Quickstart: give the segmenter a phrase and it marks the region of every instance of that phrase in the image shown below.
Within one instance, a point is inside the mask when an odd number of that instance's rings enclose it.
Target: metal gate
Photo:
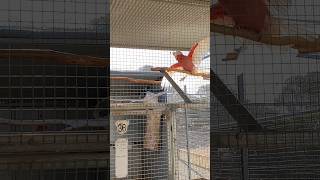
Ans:
[[[149,93],[153,95],[161,93],[160,85],[155,81],[162,78],[160,73],[144,72],[120,72],[112,71],[111,75],[111,102],[110,141],[112,146],[110,151],[111,163],[111,178],[142,179],[168,179],[168,163],[168,147],[167,124],[167,115],[164,103],[166,99],[164,95],[153,97],[147,97]]]

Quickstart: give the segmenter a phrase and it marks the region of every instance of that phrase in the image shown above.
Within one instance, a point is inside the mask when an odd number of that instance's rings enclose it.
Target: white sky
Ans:
[[[155,67],[168,67],[177,62],[172,54],[173,51],[161,50],[154,50],[138,49],[116,48],[111,48],[110,51],[111,60],[111,64],[110,69],[114,71],[138,71],[142,66],[149,65]],[[205,84],[209,84],[211,82],[208,80],[204,80],[198,77],[188,77],[182,82],[178,81],[183,77],[181,73],[175,73],[173,79],[178,83],[182,89],[186,84],[188,93],[196,93],[199,87]],[[207,57],[203,62],[198,68],[204,71],[208,71],[210,68],[210,61]],[[187,51],[183,51],[184,55],[188,53]]]
[[[117,48],[111,48],[111,70],[122,71],[138,71],[139,68],[143,66],[148,65],[155,67],[167,67],[177,62],[174,57],[174,56],[170,53],[174,51],[154,50],[139,49]]]

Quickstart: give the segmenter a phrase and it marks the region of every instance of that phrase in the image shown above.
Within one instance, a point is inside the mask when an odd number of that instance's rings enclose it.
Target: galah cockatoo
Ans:
[[[279,25],[277,22],[277,18],[273,17],[271,12],[273,12],[272,8],[278,8],[281,13],[285,13],[286,6],[290,0],[218,0],[218,2],[214,4],[211,8],[211,13],[210,20],[217,24],[229,26],[233,26],[240,29],[244,29],[258,33],[262,34],[263,33],[270,33],[270,35],[278,35],[279,28],[274,26]]]
[[[203,59],[205,55],[209,50],[210,44],[210,37],[208,37],[198,42],[193,44],[187,56],[182,54],[182,52],[181,51],[177,51],[173,53],[173,54],[178,62],[170,67],[170,69],[182,69],[191,73],[193,73],[197,72],[198,69],[196,68],[199,66]]]
[[[290,7],[294,7],[292,4],[291,0],[219,0],[211,6],[210,20],[215,24],[227,26],[250,31],[259,34],[260,36],[267,35],[275,37],[279,37],[282,35],[286,35],[291,34],[295,35],[299,34],[300,35],[305,34],[307,35],[306,39],[311,40],[315,40],[317,37],[313,35],[312,30],[310,31],[305,27],[298,24],[296,19],[290,19],[290,15],[289,11]],[[240,51],[235,50],[234,52],[227,54],[227,57],[230,56],[230,59],[236,59]],[[243,46],[245,46],[245,41],[243,41]]]
[[[170,67],[169,69],[172,70],[177,69],[184,70],[192,74],[195,73],[199,72],[198,66],[200,65],[203,60],[205,56],[209,51],[210,45],[210,37],[207,37],[198,42],[193,44],[188,54],[189,55],[185,55],[180,51],[173,52],[173,54],[175,58],[178,62]],[[162,83],[162,87],[166,87],[168,83],[165,78]],[[174,75],[174,72],[170,71],[172,72],[169,72],[170,76]],[[184,76],[184,77],[179,80],[182,81],[188,76]]]
[[[182,52],[178,51],[174,52],[173,54],[178,62],[170,67],[169,69],[181,69],[189,72],[192,74],[199,72],[199,66],[205,58],[207,54],[210,50],[210,36],[207,37],[198,42],[193,44],[187,56],[182,54]],[[183,74],[182,77],[183,75],[182,79],[181,74],[173,71],[169,71],[169,73],[168,73],[173,80],[180,86],[184,86],[184,81],[182,80],[191,75],[187,75]],[[168,90],[171,86],[170,82],[165,78],[163,78],[161,84],[162,87],[166,90]]]

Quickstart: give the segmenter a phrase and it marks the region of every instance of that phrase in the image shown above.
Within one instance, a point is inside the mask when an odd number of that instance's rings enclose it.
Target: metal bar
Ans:
[[[210,88],[212,92],[215,96],[225,108],[233,118],[234,120],[238,122],[239,127],[246,131],[250,132],[251,131],[258,131],[262,130],[262,128],[258,123],[256,119],[253,116],[241,103],[237,98],[229,89],[223,82],[213,71],[214,70],[209,70],[212,72],[210,72],[213,77],[210,85],[211,87]]]
[[[244,89],[244,77],[242,72],[240,75],[239,74],[237,78],[238,84],[238,97],[240,102],[243,103],[244,103],[245,98]]]
[[[165,77],[170,83],[179,94],[183,99],[185,102],[186,103],[192,103],[192,102],[182,90],[174,81],[168,73],[164,70],[160,70],[160,72],[164,74]]]
[[[201,177],[205,177],[197,171],[191,167],[190,168],[191,172],[192,171],[197,175]],[[190,166],[188,164],[190,163],[185,162],[185,161],[180,159],[181,162],[187,166]]]
[[[217,147],[248,147],[262,148],[262,149],[266,148],[277,147],[294,147],[319,146],[320,144],[320,132],[316,131],[286,131],[288,132],[282,131],[271,131],[267,132],[247,133],[236,134],[235,132],[224,132],[212,133],[210,134],[212,146]]]
[[[247,180],[248,178],[248,149],[246,147],[242,147],[244,148],[241,148],[241,159],[242,175],[242,180]]]
[[[92,151],[94,152],[78,152],[74,153],[74,152],[70,153],[60,152],[59,153],[55,152],[51,153],[38,153],[40,152],[32,153],[12,154],[5,154],[7,155],[1,157],[0,159],[0,169],[2,169],[1,164],[10,163],[18,163],[25,162],[23,163],[48,162],[46,163],[53,162],[74,161],[79,160],[90,159],[101,160],[108,159],[108,153],[104,152],[102,152],[104,153]]]
[[[207,108],[208,106],[208,105],[201,103],[184,104],[180,103],[172,104],[174,103],[162,104],[164,103],[146,105],[142,105],[142,103],[115,103],[111,104],[111,109],[114,111],[121,111],[140,110],[145,110],[146,108],[151,109],[156,109],[165,108],[163,109],[170,108],[174,109],[179,108],[184,108],[184,107],[192,109],[203,108]]]
[[[187,154],[188,170],[188,179],[190,180],[191,178],[191,171],[190,156],[189,141],[189,136],[188,119],[187,108],[184,108],[185,116],[185,124],[186,134],[185,132],[186,136],[186,144]],[[187,92],[186,86],[185,85],[184,88],[186,94]]]
[[[175,111],[171,111],[167,114],[169,115],[168,132],[168,142],[170,142],[169,145],[169,158],[171,167],[170,165],[169,168],[169,174],[170,180],[174,180],[177,179],[176,176],[176,169],[175,164],[176,166],[175,156],[177,151],[176,150],[176,124],[175,120],[176,118]]]

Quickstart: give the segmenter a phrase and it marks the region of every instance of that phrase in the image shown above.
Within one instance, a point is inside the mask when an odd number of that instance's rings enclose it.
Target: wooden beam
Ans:
[[[210,26],[211,32],[219,33],[224,35],[231,36],[235,36],[250,40],[261,43],[278,46],[287,46],[291,48],[295,49],[299,51],[299,53],[307,53],[320,52],[320,42],[319,38],[314,41],[309,40],[300,36],[278,36],[266,34],[257,34],[257,33],[242,29],[237,29],[233,27],[223,26],[225,25],[219,25],[212,22],[211,21]]]
[[[209,73],[199,72],[195,72],[191,73],[191,72],[179,69],[175,69],[166,67],[154,67],[156,68],[151,68],[152,71],[160,71],[161,73],[161,71],[165,72],[163,71],[172,72],[177,72],[187,74],[193,76],[198,76],[203,78],[204,79],[208,80],[210,79],[210,75]]]
[[[154,85],[160,85],[161,83],[161,81],[149,80],[142,79],[138,79],[126,77],[111,77],[111,80],[125,81],[130,82],[134,84],[139,84]]]
[[[43,62],[52,61],[63,64],[79,65],[84,66],[88,66],[104,68],[105,67],[109,64],[109,60],[105,58],[101,58],[90,56],[80,55],[51,50],[49,49],[0,49],[0,59],[8,59],[27,58],[31,60],[35,60]]]

